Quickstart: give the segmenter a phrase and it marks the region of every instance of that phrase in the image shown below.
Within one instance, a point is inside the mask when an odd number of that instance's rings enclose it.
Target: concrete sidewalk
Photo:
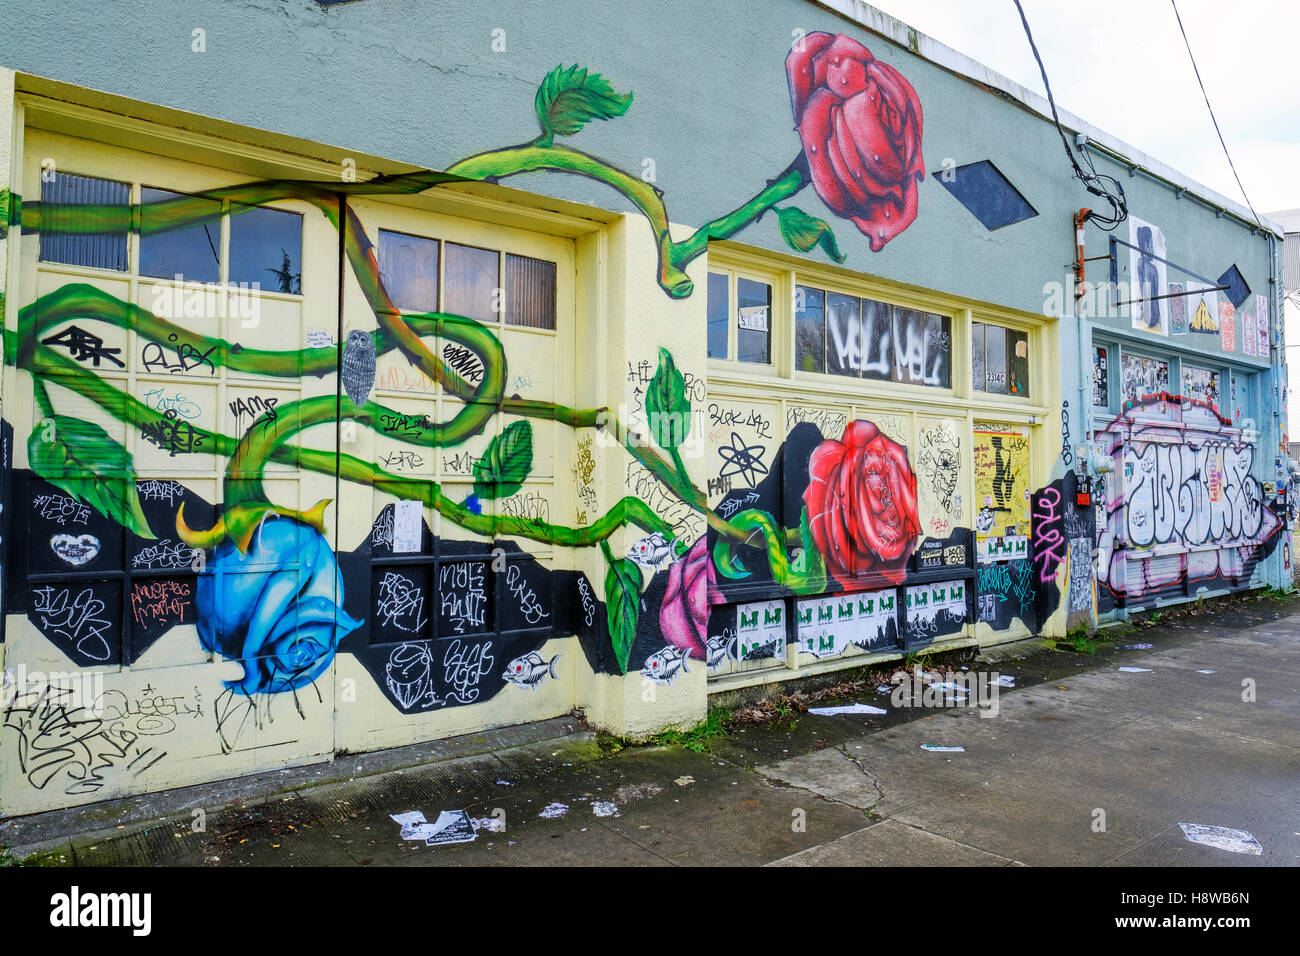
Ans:
[[[1119,643],[1150,642],[1152,650],[1105,648],[1093,657],[1058,653],[970,666],[1018,676],[1020,687],[1000,693],[998,717],[983,718],[967,708],[891,714],[875,730],[865,717],[804,714],[701,741],[706,753],[668,745],[603,752],[590,732],[578,731],[554,740],[499,738],[493,751],[374,773],[388,757],[368,754],[352,779],[289,781],[287,791],[269,794],[232,783],[184,800],[157,794],[144,810],[100,805],[96,834],[87,815],[73,833],[52,815],[0,823],[0,838],[14,858],[50,865],[691,865],[1298,865],[1300,852],[1300,599],[1247,599],[1227,608],[1125,633]],[[472,817],[504,819],[504,833],[481,829],[474,843],[434,847],[401,839],[390,814],[419,809],[432,821],[440,811],[462,809]],[[1263,846],[1262,856],[1234,853],[1185,840],[1179,822],[1247,829]],[[156,809],[152,822],[113,823],[113,812],[144,816]],[[192,808],[205,807],[206,832],[191,832]],[[922,744],[962,746],[965,752],[926,752]],[[890,708],[885,694],[866,693],[863,702]],[[1243,701],[1243,680],[1254,681],[1255,701]],[[598,816],[596,803],[613,803],[614,816]]]

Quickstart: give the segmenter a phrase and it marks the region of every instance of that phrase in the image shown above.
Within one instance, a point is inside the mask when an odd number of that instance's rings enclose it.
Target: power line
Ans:
[[[1223,136],[1209,100],[1201,77],[1176,5],[1176,0],[1170,0],[1199,85],[1203,95],[1215,129],[1229,164],[1243,197],[1255,218],[1258,226],[1262,229],[1262,222],[1250,201],[1231,158]]]
[[[1013,0],[1017,8],[1032,51],[1039,68],[1051,110],[1053,120],[1075,174],[1090,192],[1108,201],[1112,209],[1112,215],[1106,218],[1095,211],[1089,211],[1086,219],[1094,222],[1104,230],[1111,231],[1126,220],[1128,215],[1126,199],[1122,185],[1113,177],[1097,174],[1090,158],[1084,150],[1084,159],[1090,169],[1087,173],[1083,170],[1076,158],[1061,123],[1043,62],[1035,43],[1020,0]],[[1104,182],[1109,182],[1113,188],[1106,188]]]

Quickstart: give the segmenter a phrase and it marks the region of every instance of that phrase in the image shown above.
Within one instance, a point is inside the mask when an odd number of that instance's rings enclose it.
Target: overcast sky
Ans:
[[[1242,205],[1246,205],[1217,137],[1169,0],[1091,0],[1083,5],[1054,0],[1021,0],[1059,106]],[[1178,10],[1217,120],[1249,200],[1260,215],[1300,206],[1300,0],[1178,0]],[[873,6],[1044,96],[1041,77],[1012,0],[868,0]],[[1290,369],[1290,436],[1300,439],[1300,368]],[[1300,361],[1300,310],[1287,308],[1289,365]]]
[[[1214,131],[1169,0],[1092,0],[1079,4],[1052,0],[1021,0],[1059,106],[1216,191],[1245,205]],[[1300,207],[1300,19],[1298,0],[1178,0],[1178,9],[1223,135],[1251,202],[1259,213]],[[1046,94],[1013,0],[868,0],[876,7],[1040,94]]]

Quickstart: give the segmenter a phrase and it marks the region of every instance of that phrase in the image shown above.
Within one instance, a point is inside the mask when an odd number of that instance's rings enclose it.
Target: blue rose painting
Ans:
[[[220,542],[207,570],[199,576],[196,597],[199,636],[205,648],[244,665],[243,680],[227,682],[227,687],[249,694],[281,692],[307,686],[329,668],[341,640],[362,624],[342,610],[343,579],[335,556],[321,532],[292,518],[268,514],[251,537],[245,554],[228,538]]]

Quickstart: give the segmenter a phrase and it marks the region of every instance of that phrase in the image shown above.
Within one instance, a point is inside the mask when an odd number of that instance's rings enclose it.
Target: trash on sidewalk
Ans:
[[[961,699],[966,697],[966,689],[955,683],[951,682],[936,682],[929,685],[933,688],[942,690],[951,691],[956,698]]]
[[[618,806],[612,802],[597,801],[592,804],[593,813],[598,817],[609,817],[617,815]]]
[[[995,684],[1000,687],[1010,688],[1014,688],[1016,678],[1012,675],[1005,675],[999,675],[999,676]]]
[[[885,709],[861,703],[849,705],[810,708],[808,712],[815,715],[826,716],[863,714],[872,715],[884,715],[889,712]]]
[[[679,786],[685,787],[696,782],[692,775],[684,775],[675,779],[674,782]]]
[[[458,811],[441,811],[437,820],[432,823],[428,822],[421,811],[412,811],[389,816],[401,826],[400,835],[403,840],[417,841],[422,839],[428,846],[473,841],[477,835],[474,825],[464,810]]]
[[[1121,645],[1119,649],[1128,650],[1143,650],[1150,649],[1154,646],[1150,643],[1133,643],[1135,644]]]
[[[921,749],[931,752],[965,752],[964,746],[949,746],[929,744],[922,744]]]
[[[1217,673],[1217,671],[1212,669],[1201,669],[1196,671],[1196,672],[1200,674],[1211,675]]]
[[[1136,673],[1153,672],[1152,668],[1145,668],[1129,666],[1122,666],[1117,669],[1121,672],[1130,673]]]
[[[471,822],[475,830],[486,830],[490,832],[505,832],[505,826],[504,820],[493,817],[486,817],[482,818],[471,818]]]
[[[564,816],[569,810],[568,805],[560,802],[551,802],[539,813],[539,817],[545,819],[554,819]]]
[[[432,825],[433,831],[425,840],[426,845],[431,846],[470,842],[476,839],[477,833],[466,811],[441,811],[438,818]]]
[[[1179,822],[1187,840],[1232,852],[1258,855],[1262,855],[1262,846],[1248,831],[1218,826],[1191,824]]]

